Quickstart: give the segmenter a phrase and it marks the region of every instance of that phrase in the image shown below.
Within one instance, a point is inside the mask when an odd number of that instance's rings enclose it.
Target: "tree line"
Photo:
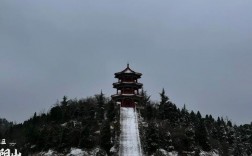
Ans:
[[[37,114],[36,111],[31,118],[19,124],[13,124],[3,131],[0,132],[1,136],[7,140],[12,142],[16,142],[16,145],[23,155],[34,153],[41,151],[46,151],[50,149],[63,153],[69,151],[71,147],[76,147],[88,150],[98,147],[101,149],[101,153],[110,153],[110,150],[113,145],[115,130],[110,129],[116,126],[115,119],[116,114],[114,106],[114,103],[101,92],[101,93],[91,97],[84,98],[79,100],[75,99],[68,99],[65,95],[60,103],[58,102],[46,113]]]
[[[45,151],[52,149],[65,154],[72,147],[77,147],[86,150],[90,150],[98,147],[100,151],[99,155],[117,155],[119,144],[120,127],[119,118],[119,106],[101,92],[101,93],[90,97],[79,99],[68,99],[65,95],[60,102],[56,102],[48,112],[39,114],[35,113],[31,118],[19,124],[14,124],[2,119],[0,121],[0,137],[16,143],[17,148],[25,155],[41,151]],[[146,91],[142,91],[143,100],[139,103],[141,109],[137,110],[139,113],[139,124],[142,149],[146,155],[162,155],[159,150],[172,151],[177,151],[181,155],[199,155],[200,151],[209,151],[216,150],[220,155],[224,155],[244,156],[252,154],[252,124],[234,125],[230,120],[219,117],[216,119],[209,115],[202,116],[199,111],[196,112],[187,110],[186,106],[179,108],[170,100],[163,89],[160,94],[160,102],[152,102]]]
[[[170,101],[169,97],[165,94],[165,90],[163,89],[160,94],[160,102],[158,103],[152,102],[146,92],[141,93],[144,97],[143,101],[144,109],[140,111],[143,118],[143,122],[140,129],[141,133],[142,145],[147,155],[155,154],[158,149],[163,149],[167,151],[178,151],[180,155],[199,155],[200,151],[217,151],[221,155],[226,156],[230,155],[239,156],[248,156],[252,154],[252,124],[234,125],[230,120],[219,117],[215,119],[210,115],[206,115],[203,117],[200,112],[188,111],[185,104],[183,108],[178,108],[174,103]]]

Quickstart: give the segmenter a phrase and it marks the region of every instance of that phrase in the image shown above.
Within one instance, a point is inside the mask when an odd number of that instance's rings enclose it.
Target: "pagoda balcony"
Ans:
[[[143,97],[139,94],[115,94],[111,96],[112,98],[112,99],[116,100],[120,99],[131,98],[138,100],[141,100]]]
[[[132,82],[116,82],[114,83],[113,84],[113,88],[126,87],[141,88],[142,88],[143,84],[142,83]]]
[[[137,93],[120,93],[116,94],[113,95],[121,95],[132,96],[136,95],[137,96],[141,96],[141,94]]]

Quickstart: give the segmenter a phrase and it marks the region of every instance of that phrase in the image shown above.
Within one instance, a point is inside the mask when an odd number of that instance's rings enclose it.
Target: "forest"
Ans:
[[[91,151],[96,149],[96,155],[102,156],[109,155],[109,156],[118,155],[120,129],[119,110],[120,105],[112,101],[110,97],[106,97],[102,92],[93,96],[80,99],[69,99],[65,95],[61,101],[55,103],[48,112],[34,113],[32,117],[22,123],[16,124],[5,119],[0,119],[0,139],[4,138],[9,141],[16,143],[15,147],[24,155],[35,154],[43,151],[54,150],[63,155],[69,152],[72,147],[79,148],[85,151]],[[160,98],[159,102],[152,102],[146,91],[142,91],[143,100],[138,105],[137,109],[138,113],[141,145],[145,155],[149,155],[160,156],[164,155],[164,151],[170,152],[175,151],[180,155],[199,155],[201,151],[214,152],[224,156],[232,155],[237,156],[248,156],[252,154],[252,123],[241,125],[235,125],[228,119],[221,117],[214,118],[209,114],[202,116],[199,111],[187,110],[186,105],[180,109],[170,100],[163,89],[160,94]]]

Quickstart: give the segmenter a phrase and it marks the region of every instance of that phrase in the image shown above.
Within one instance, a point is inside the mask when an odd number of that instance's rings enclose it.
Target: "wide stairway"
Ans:
[[[120,140],[120,144],[119,155],[122,156],[142,156],[141,146],[140,141],[139,133],[138,124],[137,114],[134,108],[130,107],[121,107],[120,110],[120,123],[121,129]]]

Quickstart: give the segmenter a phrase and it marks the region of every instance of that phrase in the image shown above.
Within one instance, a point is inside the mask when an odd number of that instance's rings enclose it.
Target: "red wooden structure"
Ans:
[[[142,97],[139,93],[139,89],[141,89],[143,85],[143,84],[138,82],[138,79],[141,78],[141,73],[136,72],[131,69],[130,68],[128,63],[127,66],[123,71],[115,73],[115,78],[117,78],[119,82],[113,83],[113,88],[115,88],[117,89],[117,93],[111,96],[114,101],[119,102],[120,102],[122,108],[123,107],[133,107],[135,108],[137,103],[142,99]]]

